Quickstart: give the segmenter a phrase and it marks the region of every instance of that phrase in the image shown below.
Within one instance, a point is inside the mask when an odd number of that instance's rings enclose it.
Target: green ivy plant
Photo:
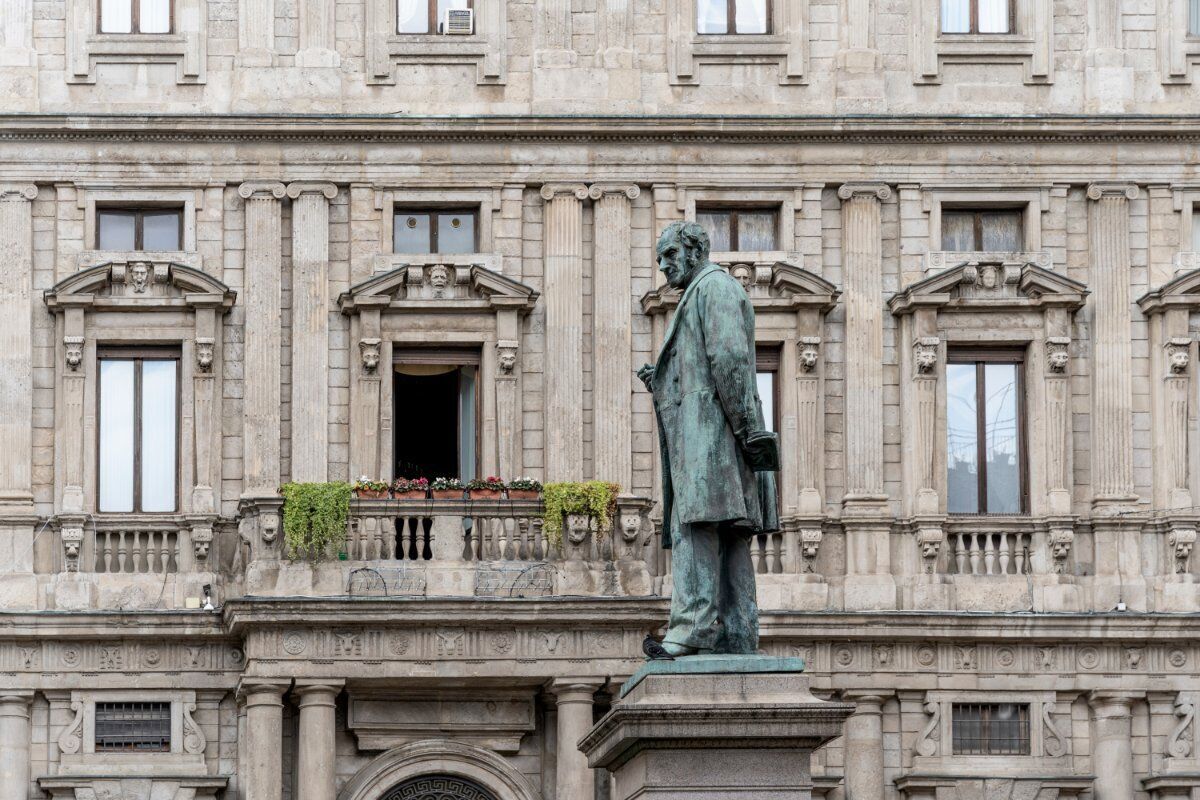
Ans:
[[[283,519],[285,541],[289,559],[306,558],[313,561],[318,561],[337,553],[345,543],[351,485],[343,482],[325,483],[288,483],[280,488],[284,498]]]
[[[566,516],[572,514],[583,514],[595,518],[598,531],[607,531],[611,526],[611,520],[616,511],[616,500],[621,488],[617,485],[601,481],[546,483],[543,488],[544,512],[544,532],[555,547],[561,547],[563,522]]]

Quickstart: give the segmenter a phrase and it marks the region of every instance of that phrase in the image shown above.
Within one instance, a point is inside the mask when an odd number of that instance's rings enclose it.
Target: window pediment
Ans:
[[[1155,290],[1148,292],[1137,300],[1140,309],[1147,315],[1163,312],[1172,307],[1191,308],[1200,307],[1200,268],[1179,275]]]
[[[89,306],[114,310],[163,310],[181,307],[217,307],[228,309],[234,304],[237,293],[220,281],[194,266],[176,261],[180,254],[159,254],[151,252],[125,253],[101,253],[96,254],[103,262],[67,277],[45,292],[44,301],[53,312],[67,306]]]
[[[475,310],[481,308],[513,308],[523,311],[532,310],[540,294],[531,287],[476,264],[450,264],[430,262],[406,264],[358,284],[339,297],[339,306],[344,313],[353,313],[364,307],[385,308],[402,311],[432,311],[451,312]]]
[[[1088,291],[1085,285],[1068,277],[1028,262],[973,259],[934,274],[912,284],[889,300],[889,309],[896,315],[911,314],[916,307],[933,307],[949,311],[962,310],[977,311],[986,309],[1060,307],[1075,310],[1082,307]]]
[[[746,260],[722,260],[715,262],[741,283],[746,290],[756,311],[775,310],[789,310],[815,306],[822,312],[832,309],[840,293],[834,284],[803,268],[784,261],[767,262]],[[641,301],[644,313],[652,315],[674,309],[679,303],[681,292],[665,285],[645,294]]]

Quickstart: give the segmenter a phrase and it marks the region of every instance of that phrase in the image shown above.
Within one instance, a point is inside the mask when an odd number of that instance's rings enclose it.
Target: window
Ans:
[[[176,251],[181,249],[182,210],[177,208],[165,209],[146,208],[141,209],[97,208],[97,249],[125,251]]]
[[[776,250],[778,215],[774,209],[744,209],[697,209],[696,220],[709,234],[712,252],[759,251]]]
[[[697,33],[706,35],[719,34],[766,34],[770,32],[769,0],[697,0]]]
[[[1200,0],[1189,0],[1189,24],[1188,31],[1190,36],[1200,36]]]
[[[99,400],[98,509],[102,512],[174,512],[176,508],[178,413],[178,353],[146,351],[130,353],[113,350],[102,353],[99,362]]]
[[[1024,245],[1022,214],[1022,209],[963,209],[943,208],[941,216],[942,236],[942,250],[949,251],[1017,252],[1022,250]]]
[[[779,384],[780,348],[771,346],[761,346],[756,349],[756,371],[757,391],[761,402],[765,424],[770,432],[779,432],[778,422],[779,408],[778,398]]]
[[[1010,351],[950,351],[946,370],[947,422],[947,508],[951,514],[1018,514],[1024,511],[1025,485],[1022,384],[1023,353]]]
[[[964,704],[954,703],[952,711],[953,754],[958,755],[1030,755],[1030,706],[1023,704]]]
[[[454,9],[473,9],[472,0],[397,0],[397,32],[403,34],[428,34],[432,32],[443,33],[442,26],[446,11]]]
[[[169,752],[171,748],[171,704],[162,702],[127,702],[123,703],[96,703],[94,724],[95,738],[95,752]]]
[[[397,253],[431,253],[452,254],[477,252],[477,213],[473,210],[463,210],[440,209],[436,210],[397,210],[394,215],[393,232],[393,251]]]
[[[1200,212],[1200,203],[1196,203],[1192,205],[1191,221],[1191,246],[1193,252],[1200,252]],[[1195,0],[1196,3],[1200,3],[1200,0]]]
[[[1012,3],[1008,0],[941,0],[941,31],[945,34],[1004,34],[1013,32]]]
[[[129,33],[162,34],[171,33],[172,9],[172,0],[100,0],[99,11],[99,33]]]
[[[400,477],[459,477],[465,481],[476,477],[477,466],[478,406],[476,399],[480,352],[475,349],[414,349],[395,350],[393,391],[395,420],[421,420],[419,425],[394,425],[395,476]]]

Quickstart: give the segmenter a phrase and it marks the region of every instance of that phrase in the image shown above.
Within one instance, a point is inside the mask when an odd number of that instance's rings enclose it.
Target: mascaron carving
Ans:
[[[215,340],[210,337],[197,337],[196,342],[196,361],[198,371],[202,373],[211,373],[213,364]]]
[[[1185,337],[1177,337],[1169,340],[1165,345],[1169,370],[1174,375],[1186,375],[1190,362],[1190,348],[1191,340]]]
[[[1187,574],[1190,570],[1190,557],[1198,534],[1194,528],[1173,528],[1169,534],[1168,541],[1173,553],[1175,574]]]
[[[497,350],[498,364],[501,375],[506,376],[510,376],[514,374],[516,363],[518,342],[511,340],[501,340],[496,344]]]
[[[1066,374],[1069,361],[1069,349],[1070,339],[1066,337],[1049,337],[1046,342],[1046,350],[1047,368],[1051,374]]]
[[[933,374],[937,363],[939,341],[939,337],[919,337],[913,342],[914,356],[914,367],[916,376],[929,376]]]
[[[376,373],[381,357],[381,339],[377,337],[368,337],[360,340],[359,345],[361,360],[361,364],[364,372],[372,374]]]
[[[66,348],[66,365],[71,371],[75,371],[79,370],[82,360],[82,353],[84,337],[80,336],[65,336],[63,341]]]
[[[816,369],[819,359],[819,350],[821,342],[820,337],[814,336],[802,336],[800,339],[799,360],[799,366],[802,373],[811,373]]]

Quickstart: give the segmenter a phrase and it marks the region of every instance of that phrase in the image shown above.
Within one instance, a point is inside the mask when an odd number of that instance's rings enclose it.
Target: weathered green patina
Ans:
[[[778,508],[774,474],[779,465],[777,438],[766,430],[755,383],[754,310],[742,285],[709,260],[709,237],[698,224],[679,222],[666,227],[657,244],[657,261],[671,286],[684,290],[655,366],[646,365],[637,373],[653,394],[659,432],[663,482],[664,546],[672,548],[673,593],[670,624],[663,646],[674,656],[701,653],[753,653],[757,651],[758,626],[754,579],[748,537],[778,528]]]

